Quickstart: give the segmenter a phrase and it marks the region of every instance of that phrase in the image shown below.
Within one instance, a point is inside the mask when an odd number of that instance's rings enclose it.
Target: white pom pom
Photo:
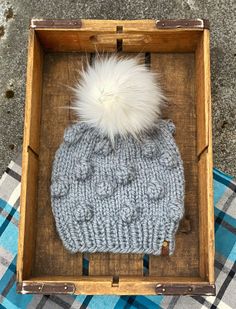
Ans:
[[[94,65],[88,65],[85,71],[81,71],[81,79],[79,84],[75,88],[75,94],[74,109],[79,119],[99,129],[113,141],[116,134],[124,136],[131,134],[136,137],[142,131],[151,128],[160,116],[160,110],[164,97],[160,88],[156,81],[156,75],[152,73],[143,65],[139,64],[137,59],[119,58],[112,56],[94,60]]]

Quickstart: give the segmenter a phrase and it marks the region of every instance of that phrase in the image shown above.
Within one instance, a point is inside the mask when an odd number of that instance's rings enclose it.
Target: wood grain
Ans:
[[[82,20],[82,29],[42,29],[30,30],[30,36],[27,75],[27,81],[22,173],[21,211],[17,272],[17,280],[21,282],[27,279],[34,281],[63,282],[73,282],[76,287],[76,294],[155,294],[155,284],[165,282],[190,284],[194,282],[198,284],[214,283],[214,228],[212,174],[212,143],[210,81],[209,30],[189,29],[162,30],[155,27],[155,21],[98,21]],[[51,210],[49,191],[52,161],[56,150],[61,142],[65,127],[75,119],[73,113],[62,107],[71,105],[73,97],[70,87],[79,79],[77,69],[85,63],[88,57],[83,52],[108,51],[116,51],[117,39],[122,40],[123,53],[135,56],[131,53],[151,52],[150,67],[161,75],[161,82],[169,101],[169,105],[164,112],[164,117],[173,119],[176,125],[176,139],[184,162],[186,186],[185,217],[176,236],[176,251],[172,257],[149,257],[149,276],[143,277],[143,262],[142,255],[134,254],[122,254],[98,253],[89,255],[89,276],[82,276],[82,254],[70,254],[65,250],[55,229],[55,225]],[[112,287],[114,277],[120,280]],[[44,55],[43,49],[52,52]]]
[[[36,28],[36,31],[46,51],[63,52],[81,51],[90,52],[102,51],[111,52],[116,52],[116,44],[117,40],[123,40],[124,52],[192,52],[196,49],[196,47],[199,39],[202,33],[202,29],[195,29],[191,28],[181,29],[158,29],[156,26],[155,20],[138,20],[134,21],[108,20],[81,20],[82,24],[82,28],[67,29],[62,27],[61,29],[45,28]],[[117,27],[124,27],[122,32],[117,31]]]
[[[35,232],[35,216],[37,205],[37,188],[38,166],[38,160],[37,156],[39,149],[39,136],[40,128],[41,106],[42,75],[43,59],[43,52],[35,33],[31,30],[29,34],[28,54],[27,73],[26,95],[25,108],[24,136],[22,154],[22,183],[21,187],[20,208],[19,238],[18,243],[17,274],[17,279],[20,280],[28,278],[31,273],[34,258]]]
[[[69,106],[72,96],[72,91],[68,86],[73,86],[79,73],[77,71],[85,60],[85,56],[78,53],[73,55],[65,54],[48,54],[45,56],[44,71],[43,77],[44,77],[42,105],[41,132],[40,141],[39,164],[38,197],[37,230],[36,244],[35,261],[33,272],[36,275],[80,275],[82,272],[82,255],[78,253],[73,255],[66,251],[63,246],[55,228],[55,224],[51,209],[50,200],[50,187],[51,167],[55,152],[62,141],[63,133],[70,120],[70,113],[68,108],[63,108]]]
[[[208,282],[206,282],[197,277],[151,277],[146,278],[134,277],[130,276],[126,277],[121,276],[119,282],[118,286],[112,286],[112,277],[94,276],[87,277],[63,277],[65,278],[57,277],[33,277],[29,280],[26,281],[26,283],[40,283],[42,282],[46,284],[50,283],[54,284],[67,282],[75,285],[75,294],[98,295],[102,295],[106,294],[113,295],[155,295],[155,288],[157,284],[165,284],[171,283],[174,287],[176,283],[177,284],[182,284],[187,286],[194,285],[202,285],[200,286],[208,285]]]
[[[188,276],[193,277],[199,275],[199,235],[198,231],[199,227],[198,220],[198,196],[197,191],[198,185],[197,180],[198,176],[197,163],[196,138],[196,115],[195,92],[195,68],[194,53],[169,54],[165,53],[151,53],[151,69],[161,75],[161,84],[163,85],[166,95],[169,100],[168,108],[164,109],[164,117],[172,119],[176,126],[176,133],[175,137],[184,163],[185,177],[185,214],[191,222],[191,231],[188,233],[178,233],[176,236],[176,250],[172,257],[161,257],[149,256],[149,274],[160,276]]]
[[[210,61],[210,52],[209,31],[205,29],[196,51],[196,64],[198,76],[202,77],[197,79],[197,89],[196,93],[197,103],[197,125],[198,131],[197,138],[197,142],[199,158],[198,170],[199,176],[198,180],[199,212],[200,251],[200,276],[212,283],[214,282],[214,254],[215,250],[214,243],[214,218],[213,195],[213,168],[212,145],[212,115],[211,108]]]
[[[210,90],[210,81],[209,58],[209,49],[207,45],[206,31],[204,33],[199,41],[196,51],[195,55],[196,67],[196,75],[202,77],[196,79],[196,96],[197,118],[197,125],[198,129],[197,134],[197,150],[199,156],[203,150],[209,145],[209,120],[210,122],[209,115],[209,107],[211,103]]]
[[[143,254],[123,254],[101,253],[97,253],[95,254],[90,254],[90,258],[89,275],[110,275],[114,276],[119,275],[138,275],[142,276],[143,270],[142,266],[143,266]]]

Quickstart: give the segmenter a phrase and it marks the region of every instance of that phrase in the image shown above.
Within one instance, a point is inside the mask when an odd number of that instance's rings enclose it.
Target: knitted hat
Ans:
[[[175,143],[173,136],[175,129],[173,122],[159,119],[160,109],[160,103],[163,97],[153,75],[145,67],[138,64],[135,60],[112,58],[101,60],[88,68],[82,75],[83,82],[77,88],[78,96],[83,97],[82,91],[90,89],[87,95],[90,101],[84,102],[77,100],[75,106],[79,110],[82,120],[68,127],[64,134],[64,139],[55,155],[55,159],[53,163],[51,183],[51,204],[56,223],[57,230],[65,247],[72,252],[100,252],[160,254],[164,239],[169,242],[169,253],[173,254],[175,243],[174,237],[184,210],[184,179],[183,166],[179,151]],[[132,81],[136,87],[129,87],[134,93],[128,98],[136,97],[136,102],[132,105],[134,110],[126,109],[125,115],[129,114],[130,125],[124,126],[119,118],[113,118],[113,123],[106,122],[103,118],[108,116],[105,114],[114,112],[110,105],[119,104],[128,96],[119,97],[119,93],[126,93],[122,87],[123,83],[127,86],[129,75],[126,80],[123,72],[121,83],[119,83],[120,74],[116,74],[121,61],[131,63],[127,72],[132,73],[133,68],[137,75],[145,74],[142,78],[151,84],[152,88],[146,90],[147,103],[142,97],[142,104],[150,105],[150,89],[151,89],[157,102],[151,103],[153,108],[147,107],[147,111],[156,110],[156,114],[152,112],[149,116],[150,122],[145,122],[140,115],[139,121],[144,121],[146,125],[136,125],[132,118],[135,108],[141,108],[137,91],[143,84]],[[89,112],[88,105],[97,103],[104,108],[98,118]],[[111,89],[105,89],[103,80],[114,80],[114,75],[116,88],[115,101]],[[114,63],[112,76],[104,75],[104,67],[111,59]],[[85,80],[93,73],[98,76],[96,81]],[[101,93],[92,87],[101,89],[103,98],[101,102]],[[147,114],[142,109],[143,116],[146,121]],[[82,107],[83,103],[87,108],[86,112]],[[123,113],[119,111],[120,118]],[[107,90],[109,94],[107,101]]]

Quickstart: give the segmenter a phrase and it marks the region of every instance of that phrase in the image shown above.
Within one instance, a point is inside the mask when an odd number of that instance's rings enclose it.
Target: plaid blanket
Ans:
[[[206,297],[174,296],[105,296],[93,296],[81,295],[77,296],[61,295],[22,295],[16,294],[16,282],[15,284],[17,247],[19,212],[19,203],[21,180],[21,158],[19,157],[15,162],[11,162],[0,180],[0,271],[0,308],[81,308],[102,309],[107,308],[111,309],[130,308],[150,309],[155,308],[178,308],[183,309],[196,308],[231,308],[236,309],[236,279],[235,275],[236,267],[236,184],[230,176],[224,174],[218,170],[214,168],[214,190],[216,249],[215,269],[216,277],[216,297],[210,296]],[[86,268],[86,259],[84,267]]]

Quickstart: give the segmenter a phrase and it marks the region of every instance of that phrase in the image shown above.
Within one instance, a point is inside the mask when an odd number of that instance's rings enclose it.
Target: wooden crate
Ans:
[[[212,151],[209,35],[207,20],[137,20],[131,21],[109,20],[32,20],[29,32],[29,40],[23,158],[20,228],[17,270],[17,290],[21,293],[35,293],[114,294],[202,294],[211,295],[215,294],[214,279],[214,227],[212,193]],[[186,183],[185,214],[176,237],[176,250],[173,256],[146,256],[147,269],[144,273],[143,254],[121,254],[99,253],[88,255],[88,271],[83,268],[84,254],[70,254],[64,249],[56,232],[50,204],[50,194],[49,190],[52,160],[55,152],[62,140],[64,128],[73,120],[73,115],[63,106],[69,106],[72,98],[71,86],[79,79],[78,70],[87,60],[92,61],[95,51],[106,52],[117,52],[140,57],[152,70],[160,73],[162,84],[170,102],[163,116],[173,119],[177,128],[176,138],[184,163]]]

